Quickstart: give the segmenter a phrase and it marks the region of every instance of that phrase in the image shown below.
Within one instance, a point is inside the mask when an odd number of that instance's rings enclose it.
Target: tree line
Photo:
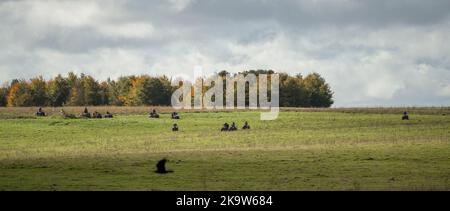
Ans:
[[[133,76],[123,76],[115,80],[108,79],[105,81],[99,81],[89,75],[83,74],[78,75],[70,71],[66,77],[59,75],[47,81],[41,76],[36,77],[29,80],[19,79],[12,80],[9,84],[0,88],[0,106],[17,107],[40,106],[51,106],[55,107],[66,106],[98,106],[102,105],[125,106],[139,106],[143,105],[168,106],[171,104],[171,95],[179,86],[171,86],[171,79],[166,76],[161,76],[155,77],[147,75]],[[316,73],[312,73],[304,77],[300,74],[294,76],[284,73],[280,73],[280,106],[285,107],[330,107],[333,103],[333,93],[330,87],[323,77]],[[244,74],[271,74],[275,71],[267,70],[251,70],[242,72]],[[223,77],[230,73],[226,71],[222,71],[218,74]]]

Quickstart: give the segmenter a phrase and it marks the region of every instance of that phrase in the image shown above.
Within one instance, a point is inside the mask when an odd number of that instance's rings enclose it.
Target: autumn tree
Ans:
[[[145,104],[146,100],[146,92],[147,92],[145,87],[148,80],[149,81],[150,80],[150,76],[146,75],[141,75],[143,76],[134,77],[130,77],[131,82],[131,86],[126,100],[125,104],[129,106],[136,106]]]
[[[82,93],[82,89],[80,81],[78,77],[75,73],[71,72],[68,75],[67,81],[68,81],[70,89],[69,94],[67,101],[67,105],[74,106],[80,105],[84,104],[84,98]]]
[[[13,82],[11,87],[9,91],[7,102],[7,106],[11,107],[16,106],[16,107],[27,106],[31,106],[33,101],[33,99],[31,95],[30,86],[25,80],[20,80]]]
[[[134,76],[132,77],[126,76],[128,77],[120,77],[117,82],[112,81],[114,82],[109,83],[110,85],[109,89],[110,97],[110,102],[115,104],[112,105],[128,105],[129,103],[128,97],[130,93],[132,86],[132,82],[135,78]]]
[[[116,81],[110,79],[100,82],[91,76],[83,74],[79,76],[72,72],[66,77],[59,75],[47,82],[41,76],[28,80],[13,80],[10,85],[6,86],[0,87],[0,106],[43,106],[47,105],[54,106],[60,106],[69,105],[73,106],[102,105],[132,106],[149,105],[170,105],[172,92],[179,87],[171,87],[171,79],[165,76],[157,77],[152,77],[148,75],[134,76],[125,76],[121,77]],[[291,107],[330,107],[333,103],[333,93],[323,77],[316,73],[310,74],[304,78],[299,74],[294,76],[284,73],[279,73],[280,85],[280,106]],[[253,74],[257,75],[257,82],[251,87],[246,81],[245,90],[245,97],[246,105],[249,105],[249,89],[260,89],[258,78],[265,73],[268,77],[267,97],[270,102],[271,92],[271,78],[275,72],[271,70],[250,70],[242,72],[244,75]],[[222,77],[223,83],[223,90],[225,94],[227,89],[233,89],[232,93],[236,98],[237,92],[234,86],[230,87],[226,87],[226,77],[232,75],[224,70],[218,73]],[[202,93],[205,93],[211,87],[203,87]],[[226,103],[226,94],[222,102]],[[190,95],[194,95],[193,89]],[[191,101],[195,100],[192,96]],[[236,72],[232,76],[236,76]],[[215,100],[215,96],[211,97]]]

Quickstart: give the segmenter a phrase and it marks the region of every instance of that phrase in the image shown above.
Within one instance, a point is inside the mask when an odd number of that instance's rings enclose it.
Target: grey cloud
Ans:
[[[202,65],[204,70],[215,71],[226,69],[233,71],[261,68],[273,69],[285,72],[306,74],[313,71],[321,73],[331,84],[336,96],[336,106],[421,105],[450,105],[450,47],[447,40],[450,35],[450,2],[446,0],[423,1],[417,0],[375,0],[371,1],[335,0],[274,1],[264,0],[225,1],[217,0],[151,0],[81,1],[1,1],[0,6],[0,47],[0,83],[16,78],[29,78],[39,74],[48,78],[60,73],[71,71],[90,73],[101,79],[131,74],[172,74],[192,71],[195,65]]]

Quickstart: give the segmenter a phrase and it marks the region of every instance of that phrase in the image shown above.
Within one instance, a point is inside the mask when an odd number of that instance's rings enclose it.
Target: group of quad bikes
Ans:
[[[75,119],[76,118],[99,118],[97,119],[106,118],[112,118],[114,117],[113,114],[108,111],[103,115],[100,113],[96,111],[95,112],[91,114],[86,107],[83,112],[77,117],[77,116],[73,114],[69,114],[64,111],[64,109],[61,109],[60,114],[65,118]],[[44,117],[48,115],[43,111],[42,107],[41,109],[40,107],[36,113],[36,116],[40,117]]]
[[[73,119],[78,118],[90,118],[97,119],[108,118],[112,118],[114,117],[113,114],[108,111],[103,115],[99,112],[96,111],[92,113],[89,112],[87,108],[85,108],[83,112],[77,117],[77,116],[73,114],[70,114],[66,113],[62,108],[61,111],[61,115],[65,118]]]
[[[150,111],[149,118],[160,118],[160,116],[156,111],[154,108],[151,113]],[[176,112],[172,112],[171,114],[171,118],[174,119],[180,119],[180,117],[178,113]]]
[[[221,131],[234,131],[238,130],[236,124],[233,122],[230,127],[229,123],[225,123],[223,127],[222,126]],[[154,108],[151,113],[150,111],[149,118],[160,118],[160,116],[156,111]],[[176,112],[172,112],[171,115],[171,119],[180,119],[180,117],[178,113]],[[179,129],[178,124],[174,123],[172,127],[172,131],[177,132],[175,131],[179,131]],[[242,129],[247,130],[245,129],[250,129],[250,126],[246,120]]]
[[[224,123],[223,128],[222,126],[221,131],[234,131],[238,130],[237,126],[236,126],[235,122],[232,122],[231,127],[228,123]],[[250,129],[250,126],[247,121],[243,124],[245,125],[241,128],[244,130],[246,130]]]
[[[81,113],[79,117],[84,118],[95,118],[99,119],[104,118],[113,118],[113,114],[111,114],[108,110],[104,116],[100,113],[96,111],[94,113],[90,114],[87,108],[85,108],[83,112],[84,113]],[[238,129],[236,125],[233,121],[231,125],[227,124],[229,123],[224,123],[223,128],[222,126],[221,131],[234,131],[238,130]],[[61,113],[64,118],[68,118],[72,119],[77,118],[77,116],[73,114],[67,114],[62,108]],[[154,108],[149,114],[149,118],[160,118],[160,116]],[[46,115],[42,108],[39,108],[37,112],[36,111],[36,116],[43,117],[47,116]],[[179,120],[180,118],[179,114],[176,112],[172,112],[171,114],[171,118],[174,119]],[[402,116],[402,120],[409,120],[409,116],[407,112],[405,111]],[[243,127],[241,129],[246,130],[250,129],[250,126],[246,120]],[[179,126],[175,123],[172,127],[172,131],[179,131]]]
[[[160,118],[160,116],[156,111],[154,108],[151,113],[150,111],[149,118]],[[171,119],[179,120],[180,118],[179,114],[176,112],[172,112],[171,115]],[[172,127],[172,131],[177,132],[175,131],[179,131],[179,128],[177,124],[175,122]]]

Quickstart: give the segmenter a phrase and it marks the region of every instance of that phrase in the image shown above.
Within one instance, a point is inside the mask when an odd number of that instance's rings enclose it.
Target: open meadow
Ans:
[[[47,117],[34,117],[35,108],[0,108],[0,190],[450,190],[450,108],[440,108],[410,109],[410,121],[401,121],[401,109],[284,109],[276,121],[261,121],[257,111],[199,112],[180,112],[181,120],[170,120],[170,108],[157,108],[163,112],[160,119],[149,119],[146,113],[150,108],[124,108],[102,107],[89,109],[104,112],[108,109],[117,115],[112,119],[64,119],[58,114],[59,109],[43,108],[52,114]],[[246,131],[220,132],[223,122],[234,122],[240,127],[247,120],[252,128]],[[154,174],[156,162],[164,157],[168,159],[167,168],[175,172],[166,174]],[[171,127],[176,121],[181,131],[172,132]],[[83,108],[66,108],[68,112],[81,112]]]

